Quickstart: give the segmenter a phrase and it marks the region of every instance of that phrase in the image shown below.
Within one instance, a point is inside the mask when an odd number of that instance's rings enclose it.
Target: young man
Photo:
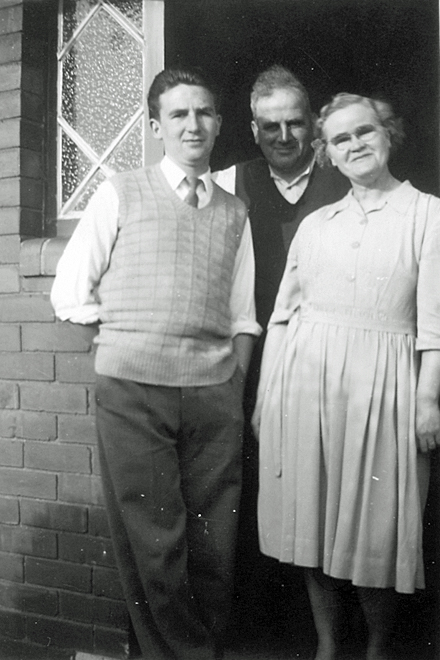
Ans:
[[[209,160],[221,123],[213,90],[199,72],[171,69],[156,75],[148,95],[151,128],[155,137],[163,141],[165,156],[159,165],[117,175],[102,185],[90,202],[59,263],[51,298],[58,318],[76,323],[100,323],[96,359],[97,432],[103,482],[113,542],[130,615],[145,660],[213,660],[224,634],[231,600],[235,542],[241,484],[242,407],[243,384],[254,340],[261,330],[256,322],[253,295],[254,267],[251,235],[244,204],[211,182]]]

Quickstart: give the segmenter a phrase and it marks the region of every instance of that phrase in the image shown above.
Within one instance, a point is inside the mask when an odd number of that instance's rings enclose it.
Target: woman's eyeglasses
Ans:
[[[379,130],[378,126],[368,124],[360,126],[351,133],[342,133],[327,141],[340,151],[343,151],[348,149],[351,143],[353,137],[367,143],[373,141]]]

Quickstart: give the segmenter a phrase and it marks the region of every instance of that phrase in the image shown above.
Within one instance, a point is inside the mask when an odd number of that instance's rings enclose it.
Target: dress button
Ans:
[[[362,218],[359,223],[359,224],[363,225],[367,224],[367,220],[366,218]]]
[[[347,275],[347,280],[350,282],[354,282],[355,280],[355,275],[351,274],[349,275]]]
[[[351,247],[355,249],[360,247],[360,242],[356,241],[351,244]]]

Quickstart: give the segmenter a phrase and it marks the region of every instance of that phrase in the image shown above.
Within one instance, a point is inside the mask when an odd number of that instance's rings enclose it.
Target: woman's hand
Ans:
[[[440,412],[439,408],[440,392],[440,350],[424,350],[421,355],[421,365],[417,390],[416,403],[416,433],[419,449],[425,453],[436,448],[440,443]]]
[[[440,445],[440,411],[438,403],[434,400],[422,400],[418,399],[416,411],[416,432],[419,450],[424,453],[434,449]]]

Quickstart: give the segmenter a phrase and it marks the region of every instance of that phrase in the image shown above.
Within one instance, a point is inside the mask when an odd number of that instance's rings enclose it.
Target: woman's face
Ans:
[[[325,121],[323,125],[323,135],[327,143],[326,150],[333,165],[337,166],[339,170],[353,182],[365,185],[370,185],[378,180],[382,174],[388,172],[388,162],[390,150],[390,140],[387,132],[380,123],[376,114],[372,108],[362,103],[357,103],[333,112]]]

